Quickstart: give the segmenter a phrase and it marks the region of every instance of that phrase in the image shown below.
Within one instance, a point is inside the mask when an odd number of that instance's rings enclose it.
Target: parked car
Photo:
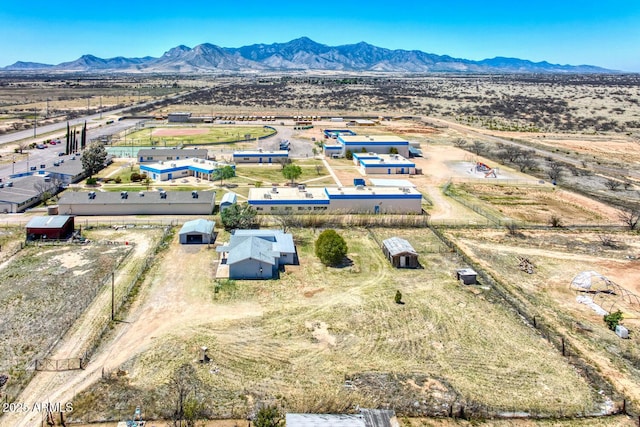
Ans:
[[[46,145],[44,144],[37,144],[36,147],[38,149],[42,149],[46,148]]]

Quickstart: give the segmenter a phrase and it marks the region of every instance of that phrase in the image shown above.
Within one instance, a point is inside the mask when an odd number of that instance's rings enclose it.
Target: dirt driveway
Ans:
[[[209,248],[205,245],[179,245],[177,234],[168,250],[161,255],[147,276],[137,300],[126,317],[116,326],[114,336],[97,349],[85,371],[39,372],[17,400],[29,403],[46,401],[64,403],[73,401],[74,396],[100,379],[103,372],[116,370],[129,359],[148,350],[155,340],[167,334],[186,336],[196,325],[231,319],[262,315],[262,309],[254,303],[237,302],[212,311],[209,303],[213,294],[212,283],[217,255],[213,247]],[[19,427],[28,427],[39,424],[41,413],[6,413],[2,420],[3,424]],[[60,344],[60,352],[68,352],[68,346],[76,345],[77,336],[70,335]],[[75,327],[77,332],[82,334],[82,327]]]

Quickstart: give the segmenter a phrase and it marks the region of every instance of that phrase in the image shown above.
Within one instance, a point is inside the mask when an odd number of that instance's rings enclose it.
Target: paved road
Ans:
[[[52,145],[47,144],[45,149],[31,149],[22,151],[28,155],[26,159],[16,161],[15,163],[11,162],[0,166],[0,178],[4,183],[8,180],[10,175],[28,172],[32,166],[38,166],[42,164],[50,164],[57,158],[60,153],[65,151],[66,122],[61,126],[49,132],[60,131],[58,137],[62,144]],[[105,136],[116,134],[135,126],[141,120],[125,120],[117,121],[109,125],[104,124],[107,119],[103,119],[100,123],[93,123],[94,126],[99,126],[92,129],[88,128],[87,133],[87,137],[89,141]],[[78,125],[84,124],[85,117],[72,121]],[[13,156],[10,154],[4,156]]]

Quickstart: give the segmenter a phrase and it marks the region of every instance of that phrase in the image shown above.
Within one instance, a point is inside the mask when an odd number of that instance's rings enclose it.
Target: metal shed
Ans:
[[[53,239],[56,240],[69,238],[72,234],[74,229],[74,217],[65,215],[57,215],[55,216],[42,216],[34,217],[27,223],[26,228],[27,240]]]
[[[182,227],[179,233],[180,244],[207,244],[215,242],[214,231],[215,222],[201,219],[186,222]]]
[[[469,268],[461,269],[456,270],[456,278],[464,284],[467,285],[477,284],[477,273],[473,269]]]
[[[393,237],[382,241],[382,248],[385,255],[395,268],[418,268],[418,254],[407,240],[397,237]]]
[[[221,200],[220,205],[220,212],[224,211],[225,209],[229,207],[233,204],[237,203],[237,194],[232,192],[229,192],[225,193]]]

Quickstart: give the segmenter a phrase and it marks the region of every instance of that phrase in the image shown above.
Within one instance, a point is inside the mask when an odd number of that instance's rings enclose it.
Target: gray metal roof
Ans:
[[[80,156],[71,156],[63,156],[52,162],[48,162],[47,166],[44,170],[48,172],[72,176],[77,176],[83,174],[84,170]],[[56,163],[59,166],[55,166]]]
[[[352,415],[346,414],[286,414],[286,426],[289,427],[367,427],[363,416],[359,414]]]
[[[187,221],[181,228],[179,232],[180,235],[184,234],[195,233],[199,233],[207,235],[211,235],[215,226],[215,222],[203,219],[196,219],[198,220]]]
[[[280,254],[274,251],[273,252],[272,243],[257,237],[248,236],[233,240],[228,247],[228,257],[227,264],[231,265],[248,259],[252,259],[272,265],[276,265]]]
[[[457,273],[462,276],[477,276],[477,272],[470,268],[463,268],[465,269],[460,269],[456,270]]]
[[[282,253],[296,253],[295,246],[292,235],[288,233],[285,233],[281,230],[258,229],[256,230],[235,230],[232,239],[235,236],[249,236],[258,237],[273,242],[273,250]]]
[[[39,197],[40,192],[33,188],[35,184],[43,182],[43,177],[27,176],[25,177],[12,179],[13,185],[12,187],[7,187],[8,179],[4,184],[4,188],[0,188],[0,202],[19,203],[27,201],[35,197]]]
[[[392,420],[395,416],[395,412],[391,410],[365,409],[360,409],[360,414],[354,414],[286,414],[286,426],[289,427],[389,427],[398,426],[397,421],[392,424]]]
[[[404,253],[408,253],[412,254],[417,255],[417,253],[408,241],[404,239],[396,237],[392,237],[383,241],[383,246],[385,246],[391,255],[398,255]]]
[[[62,228],[71,217],[66,215],[56,215],[54,216],[40,216],[34,217],[30,219],[26,226],[28,228],[40,228],[55,229]]]
[[[145,156],[143,157],[152,156],[170,156],[174,155],[183,158],[191,157],[204,158],[208,157],[208,150],[199,148],[185,148],[181,149],[173,148],[164,148],[150,149],[147,148],[138,150],[137,157]]]
[[[93,204],[97,205],[108,204],[126,204],[130,205],[141,204],[145,205],[150,204],[212,204],[215,199],[215,191],[198,191],[198,198],[194,198],[191,191],[167,191],[165,199],[161,198],[161,192],[157,191],[128,192],[127,198],[123,198],[120,192],[104,192],[96,191],[94,200],[89,198],[90,192],[85,191],[77,192],[67,190],[63,192],[59,202],[60,205],[65,205],[82,204],[89,205]]]
[[[220,205],[225,204],[233,204],[237,202],[237,194],[232,192],[228,192],[223,195],[223,196],[221,200]]]

